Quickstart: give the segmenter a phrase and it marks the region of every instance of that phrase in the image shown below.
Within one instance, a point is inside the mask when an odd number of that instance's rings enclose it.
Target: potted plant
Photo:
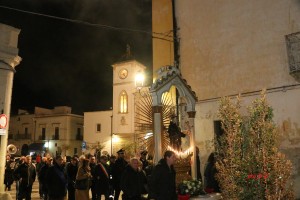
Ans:
[[[202,184],[200,180],[185,180],[180,183],[179,182],[178,189],[178,200],[188,200],[190,197],[195,196],[202,194],[204,194]]]
[[[235,104],[228,98],[222,98],[219,112],[219,116],[222,122],[222,126],[224,133],[221,137],[216,139],[216,166],[218,171],[216,177],[220,184],[223,198],[235,200],[248,199],[275,200],[289,200],[294,199],[294,194],[290,179],[291,177],[292,164],[279,149],[278,133],[277,128],[273,120],[273,110],[268,104],[265,97],[265,92],[262,92],[261,98],[255,100],[248,108],[246,113],[242,111],[239,96]]]

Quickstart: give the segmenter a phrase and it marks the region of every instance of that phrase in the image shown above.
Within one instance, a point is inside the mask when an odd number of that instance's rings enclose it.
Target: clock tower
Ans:
[[[134,104],[135,92],[137,92],[135,81],[136,75],[140,73],[144,73],[146,67],[142,64],[135,60],[131,55],[129,46],[127,46],[127,52],[121,61],[116,63],[112,65],[113,69],[113,123],[112,127],[113,127],[112,133],[118,136],[121,140],[120,148],[124,147],[123,141],[127,141],[131,144],[134,140],[134,119],[135,113]]]

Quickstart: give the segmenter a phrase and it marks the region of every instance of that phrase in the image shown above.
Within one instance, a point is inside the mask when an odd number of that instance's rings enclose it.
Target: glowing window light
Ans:
[[[122,91],[120,97],[120,113],[127,113],[128,111],[128,96],[126,92],[127,91]]]

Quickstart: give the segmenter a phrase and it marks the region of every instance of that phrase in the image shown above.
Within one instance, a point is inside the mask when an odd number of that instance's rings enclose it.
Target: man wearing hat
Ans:
[[[146,157],[148,153],[146,150],[142,151],[141,154],[140,160],[142,163],[142,169],[145,170],[145,169],[149,164],[146,158]]]
[[[117,151],[118,157],[115,163],[112,168],[113,183],[115,194],[115,200],[118,200],[120,193],[121,189],[120,188],[120,183],[122,174],[124,170],[128,163],[124,158],[125,149],[119,149],[121,150]]]

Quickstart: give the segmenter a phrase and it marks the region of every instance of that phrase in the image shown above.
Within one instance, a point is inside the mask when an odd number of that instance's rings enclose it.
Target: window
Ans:
[[[77,128],[76,140],[82,140],[83,138],[81,134],[81,128]]]
[[[28,127],[25,127],[24,131],[25,135],[24,134],[25,139],[29,139],[28,132]]]
[[[57,140],[59,140],[59,127],[55,127],[55,135],[54,139]]]
[[[96,132],[101,132],[101,124],[96,124]]]
[[[42,140],[45,140],[46,138],[46,128],[42,128]]]
[[[214,130],[216,138],[220,138],[220,136],[222,136],[224,132],[223,128],[222,127],[221,121],[219,120],[215,121],[214,122]]]
[[[220,138],[224,133],[224,129],[222,128],[222,124],[220,120],[216,120],[218,121],[214,121],[214,128],[215,138],[218,142],[220,145]]]
[[[120,106],[119,104],[120,108],[119,109],[120,113],[127,113],[128,111],[128,96],[126,92],[127,91],[122,91],[120,95]]]

